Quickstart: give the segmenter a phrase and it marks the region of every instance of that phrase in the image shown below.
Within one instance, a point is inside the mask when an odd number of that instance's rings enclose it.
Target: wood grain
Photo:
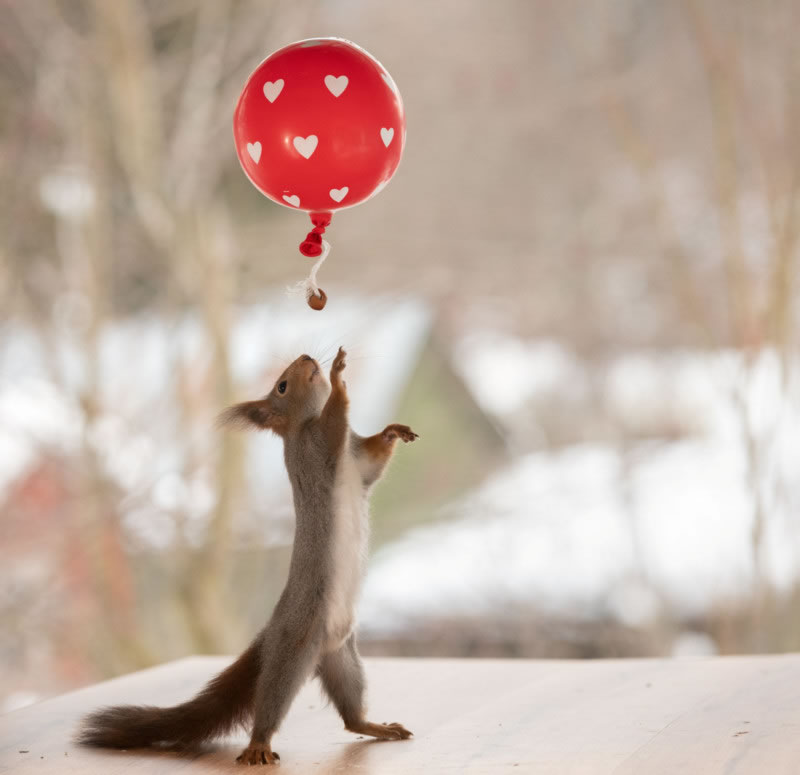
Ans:
[[[800,771],[800,655],[671,660],[544,661],[367,659],[372,721],[399,721],[415,732],[415,737],[405,742],[376,742],[358,739],[344,731],[335,711],[323,702],[316,681],[304,687],[273,745],[283,758],[277,770],[282,775],[305,773],[550,773],[554,775],[659,774],[791,775]],[[230,661],[225,658],[190,658],[86,688],[0,717],[0,773],[70,773],[137,774],[242,772],[233,760],[247,740],[244,733],[184,758],[169,753],[96,751],[75,746],[70,740],[81,716],[99,705],[128,702],[167,704],[184,700]]]

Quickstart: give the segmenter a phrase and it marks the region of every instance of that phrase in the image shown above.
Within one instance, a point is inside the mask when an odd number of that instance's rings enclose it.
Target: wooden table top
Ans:
[[[400,721],[416,734],[410,741],[376,742],[360,739],[345,731],[333,708],[326,706],[316,681],[308,684],[298,697],[273,744],[283,759],[276,771],[284,775],[300,773],[551,773],[555,775],[665,774],[788,775],[800,772],[800,655],[661,660],[539,661],[418,659],[367,659],[371,719],[380,722]],[[228,658],[197,656],[95,685],[0,717],[0,773],[181,773],[242,772],[233,760],[246,742],[246,734],[219,742],[202,752],[183,759],[171,753],[102,751],[77,747],[70,741],[80,716],[99,705],[125,703],[169,704],[187,699],[210,677],[229,663]]]

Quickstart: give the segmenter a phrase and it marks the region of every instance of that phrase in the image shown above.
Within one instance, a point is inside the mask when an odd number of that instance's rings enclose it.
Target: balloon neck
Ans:
[[[309,214],[314,227],[308,234],[303,242],[299,245],[299,249],[302,254],[308,257],[317,257],[321,255],[323,250],[322,243],[322,236],[325,232],[326,227],[331,224],[332,212],[316,212]]]

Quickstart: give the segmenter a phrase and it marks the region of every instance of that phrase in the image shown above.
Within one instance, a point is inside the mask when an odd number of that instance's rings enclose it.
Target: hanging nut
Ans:
[[[323,290],[319,287],[319,296],[318,296],[312,292],[307,301],[310,308],[317,311],[321,310],[325,307],[327,300],[327,296]]]

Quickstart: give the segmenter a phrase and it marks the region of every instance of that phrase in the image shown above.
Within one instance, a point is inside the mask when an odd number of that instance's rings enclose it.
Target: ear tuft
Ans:
[[[271,427],[271,412],[266,401],[251,401],[241,403],[230,407],[219,414],[216,423],[218,428],[230,428],[235,430],[266,429]]]

